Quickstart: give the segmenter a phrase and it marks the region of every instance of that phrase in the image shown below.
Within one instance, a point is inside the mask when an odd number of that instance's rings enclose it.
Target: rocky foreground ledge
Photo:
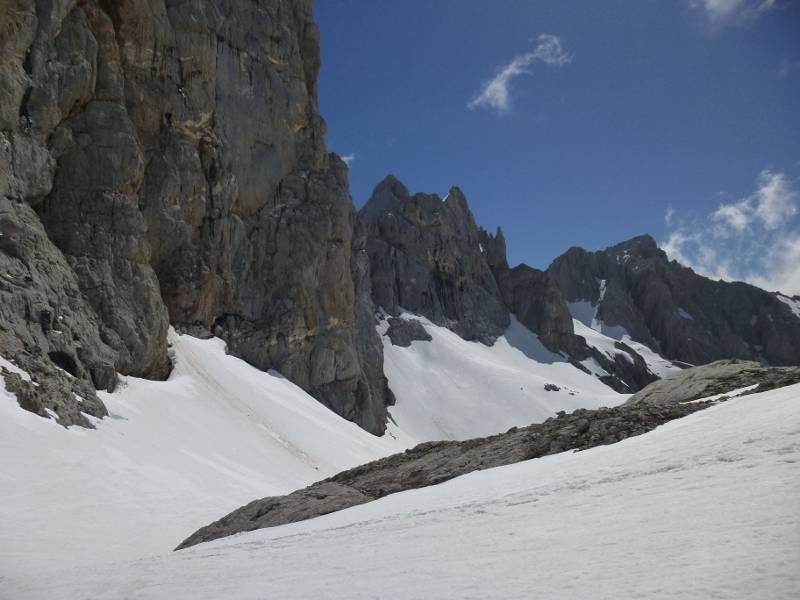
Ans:
[[[694,402],[698,399],[758,384],[748,393],[759,392],[800,382],[800,367],[764,367],[752,362],[727,360],[687,370],[672,379],[655,382],[618,407],[593,410],[579,409],[570,414],[560,413],[540,424],[511,429],[506,433],[463,441],[427,442],[406,451],[343,472],[288,495],[255,500],[192,534],[178,546],[177,550],[238,533],[301,521],[372,501],[394,493],[434,485],[473,471],[496,467],[570,450],[581,450],[614,443],[649,431],[674,419],[686,416],[727,398]]]

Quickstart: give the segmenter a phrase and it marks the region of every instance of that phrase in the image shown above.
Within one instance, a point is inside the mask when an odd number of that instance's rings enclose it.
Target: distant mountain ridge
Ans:
[[[0,21],[7,33],[0,41],[0,338],[0,356],[31,375],[31,382],[0,368],[0,375],[26,410],[66,425],[92,426],[89,417],[108,414],[96,390],[114,390],[118,374],[164,380],[171,370],[167,329],[224,339],[229,352],[262,370],[275,369],[338,414],[376,435],[384,434],[393,397],[384,372],[383,343],[375,327],[378,307],[395,316],[403,309],[419,314],[467,339],[490,344],[506,331],[513,315],[547,347],[620,392],[632,392],[676,367],[656,354],[689,364],[734,357],[779,364],[800,364],[800,299],[777,296],[747,285],[712,282],[670,261],[647,236],[596,253],[572,248],[545,271],[508,263],[502,231],[491,234],[477,225],[462,191],[455,186],[443,200],[432,194],[412,194],[393,176],[384,180],[358,214],[349,195],[347,165],[326,147],[316,91],[321,49],[310,0],[288,2],[209,0],[181,3],[152,0],[60,2],[21,0],[0,5]]]
[[[800,320],[787,302],[775,294],[742,282],[713,281],[668,258],[650,235],[642,235],[599,252],[589,252],[580,248],[572,248],[556,259],[547,270],[562,292],[564,298],[572,307],[581,302],[587,302],[595,308],[594,318],[607,332],[619,334],[623,332],[668,358],[698,365],[726,358],[738,358],[758,361],[773,365],[800,365]]]
[[[574,247],[555,260],[545,272],[523,264],[509,267],[503,231],[492,234],[477,226],[462,190],[454,186],[443,199],[434,194],[412,194],[391,174],[380,183],[359,213],[359,223],[366,236],[365,250],[369,256],[374,304],[394,316],[406,310],[449,328],[466,339],[491,344],[507,326],[512,313],[551,350],[569,356],[580,369],[588,363],[599,365],[595,372],[617,391],[634,392],[659,377],[641,354],[659,353],[677,365],[702,364],[724,358],[742,358],[775,365],[800,364],[800,319],[793,312],[792,301],[744,283],[714,282],[669,259],[650,235],[642,235],[595,253]],[[606,336],[601,348],[595,344],[594,331]],[[574,318],[583,326],[577,333]]]

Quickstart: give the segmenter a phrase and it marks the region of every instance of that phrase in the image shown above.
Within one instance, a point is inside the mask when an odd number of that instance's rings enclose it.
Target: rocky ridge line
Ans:
[[[198,530],[181,543],[176,550],[238,533],[305,520],[375,500],[394,493],[438,484],[473,471],[501,466],[570,450],[581,450],[614,443],[630,437],[643,434],[665,423],[703,409],[728,398],[695,402],[712,394],[727,392],[749,385],[758,385],[750,394],[800,382],[800,368],[774,368],[733,361],[721,361],[713,364],[686,371],[680,380],[669,379],[656,382],[620,406],[595,410],[579,409],[569,414],[562,412],[540,424],[511,429],[503,434],[463,441],[427,442],[401,453],[354,468],[287,495],[256,500]],[[648,395],[648,390],[658,385],[656,398]]]

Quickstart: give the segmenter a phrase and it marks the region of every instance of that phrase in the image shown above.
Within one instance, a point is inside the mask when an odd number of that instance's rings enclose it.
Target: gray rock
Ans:
[[[479,231],[462,192],[454,186],[444,200],[433,194],[417,194],[412,197],[398,180],[390,175],[376,187],[372,196],[359,213],[359,219],[365,230],[372,277],[372,291],[375,305],[396,317],[404,309],[425,316],[434,323],[447,327],[466,339],[491,344],[509,325],[509,314],[488,264],[481,249]]]
[[[47,363],[51,351],[73,366],[78,378],[104,389],[113,387],[117,372],[160,379],[169,373],[166,338],[167,326],[223,336],[230,351],[260,368],[278,370],[340,414],[375,433],[382,433],[391,396],[382,372],[382,346],[375,330],[367,263],[354,244],[355,212],[349,197],[346,166],[324,148],[324,124],[318,112],[316,83],[319,66],[319,32],[311,17],[311,0],[276,2],[129,0],[124,2],[13,0],[0,3],[0,193],[3,202],[35,209],[33,226],[44,227],[41,245],[55,268],[40,271],[26,295],[3,312],[4,354],[23,356],[26,368]],[[81,336],[80,344],[67,334],[62,345],[53,340],[52,321],[64,305],[52,302],[66,294],[80,318],[69,331]],[[41,323],[41,334],[32,335],[33,323]],[[34,270],[24,256],[19,268]]]
[[[481,228],[479,234],[486,259],[498,284],[504,303],[523,325],[536,334],[545,346],[553,352],[563,351],[570,355],[579,354],[583,345],[581,338],[575,336],[572,318],[561,294],[555,283],[546,273],[523,264],[510,268],[507,261],[505,239],[502,231],[499,227],[494,236]]]
[[[600,379],[608,386],[621,393],[632,393],[658,378],[648,368],[643,358],[629,346],[617,342],[618,348],[629,354],[630,360],[618,354],[613,359],[587,344],[584,338],[575,334],[573,320],[560,289],[549,274],[522,264],[510,269],[506,257],[506,243],[502,232],[499,228],[494,236],[481,229],[481,238],[487,259],[497,281],[506,305],[522,324],[537,335],[542,343],[551,351],[565,353],[573,359],[573,364],[582,369],[578,361],[592,357],[610,374]]]
[[[411,319],[390,317],[388,320],[388,328],[385,335],[389,337],[393,345],[403,347],[409,347],[412,341],[431,341],[432,337],[425,329],[422,323],[416,319]]]
[[[38,386],[22,381],[11,381],[16,376],[5,376],[6,388],[15,390],[20,404],[38,414],[47,416],[46,407],[55,412],[63,425],[90,424],[80,412],[102,417],[106,412],[90,382],[97,376],[99,389],[113,389],[116,383],[116,373],[113,366],[117,358],[116,352],[103,338],[101,325],[92,307],[82,294],[76,275],[63,255],[48,238],[37,215],[28,204],[0,196],[0,354],[29,373]]]
[[[800,382],[800,367],[767,367],[755,362],[735,359],[728,359],[685,370],[672,377],[654,382],[638,392],[625,402],[630,405],[645,404],[660,405],[674,403],[686,402],[714,395],[722,394],[753,385],[759,385],[753,392],[760,392]]]
[[[520,428],[513,428],[504,434],[458,442],[428,442],[401,453],[354,468],[285,496],[256,500],[192,534],[179,545],[178,549],[245,531],[281,525],[311,518],[360,504],[399,492],[434,485],[473,471],[501,466],[573,449],[580,450],[616,442],[629,437],[645,433],[662,424],[706,407],[709,403],[671,404],[652,404],[644,403],[596,410],[580,409],[568,415],[562,412],[543,423]]]
[[[776,365],[800,365],[800,321],[787,306],[772,294],[748,284],[712,281],[669,259],[650,236],[641,236],[599,252],[588,252],[579,248],[572,248],[554,261],[548,270],[568,302],[586,300],[598,305],[597,317],[607,325],[623,327],[634,340],[641,342],[668,358],[691,364],[705,364],[719,359],[738,358]],[[600,281],[605,281],[605,290],[601,301],[600,294]]]

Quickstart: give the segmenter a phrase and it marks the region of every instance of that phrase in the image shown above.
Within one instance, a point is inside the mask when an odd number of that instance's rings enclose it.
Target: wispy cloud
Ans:
[[[721,204],[703,219],[678,219],[673,210],[668,224],[670,231],[663,247],[669,256],[705,275],[717,279],[746,281],[772,291],[778,290],[792,294],[800,294],[800,193],[797,188],[797,182],[790,179],[784,174],[763,170],[758,177],[756,189],[751,195],[733,202]]]
[[[744,24],[753,20],[764,13],[776,7],[777,0],[689,0],[690,6],[694,9],[703,12],[710,27],[714,29],[720,29],[730,25]]]
[[[346,163],[349,167],[351,164],[355,159],[356,158],[355,153],[351,153],[346,155],[341,156],[342,161]]]
[[[517,56],[509,63],[500,69],[494,77],[485,83],[480,93],[467,104],[468,108],[472,110],[484,108],[494,110],[501,114],[507,113],[511,106],[509,87],[513,79],[529,72],[528,67],[538,62],[552,66],[561,66],[570,62],[572,58],[563,48],[560,38],[549,34],[540,34],[537,39],[537,45],[534,50]]]
[[[675,217],[676,212],[674,208],[670,205],[665,212],[664,219],[667,226],[671,226]]]

